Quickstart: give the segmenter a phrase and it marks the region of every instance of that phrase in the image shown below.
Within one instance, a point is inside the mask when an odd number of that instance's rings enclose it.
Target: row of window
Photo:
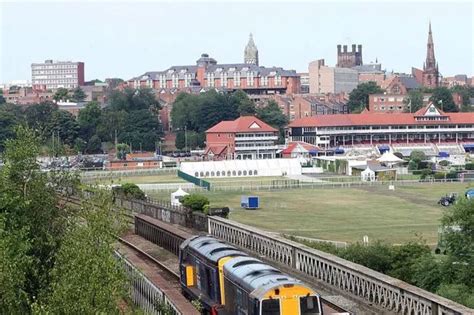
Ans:
[[[58,80],[33,80],[32,84],[50,84],[67,83],[73,84],[77,83],[77,80],[73,79],[63,79],[65,80],[60,79]]]
[[[403,106],[386,106],[388,107],[382,106],[378,107],[377,105],[374,105],[374,110],[380,110],[382,111],[387,110],[392,110],[396,109],[399,110],[403,110]]]
[[[202,172],[204,171],[199,172],[195,172],[195,177],[207,177],[211,176],[211,177],[232,176],[248,176],[246,175],[253,176],[258,176],[258,171],[256,170],[237,170],[239,171],[234,170],[234,171],[222,171],[213,172],[215,171],[210,171]]]
[[[41,69],[39,70],[46,69],[70,69],[75,68],[79,65],[75,64],[55,64],[51,65],[34,65],[33,64],[32,69],[35,70]]]
[[[34,70],[32,71],[32,75],[49,74],[60,74],[73,73],[77,73],[77,70],[75,69],[72,69],[68,70],[47,70],[49,71]]]

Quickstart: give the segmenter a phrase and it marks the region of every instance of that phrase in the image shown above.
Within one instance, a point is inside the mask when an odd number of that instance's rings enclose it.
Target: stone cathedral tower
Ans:
[[[244,53],[244,63],[249,64],[254,64],[258,66],[259,65],[258,50],[253,40],[253,37],[251,33],[249,36],[249,40],[245,48]]]

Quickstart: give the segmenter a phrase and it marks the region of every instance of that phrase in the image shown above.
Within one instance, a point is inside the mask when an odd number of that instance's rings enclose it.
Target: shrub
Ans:
[[[418,168],[418,163],[416,161],[412,160],[410,160],[408,164],[408,170],[417,170]],[[415,174],[415,172],[412,173]]]
[[[474,163],[466,163],[465,168],[467,170],[474,170]]]
[[[127,198],[137,199],[141,200],[145,200],[146,196],[144,192],[135,184],[131,183],[124,183],[119,187],[115,187],[114,189],[114,193],[122,195]]]
[[[444,179],[448,177],[446,177],[447,173],[443,172],[438,172],[434,174],[434,178],[439,180],[440,179]]]
[[[439,165],[445,167],[451,164],[450,163],[448,160],[443,160],[439,162]]]
[[[210,203],[207,197],[199,194],[189,194],[191,195],[186,195],[182,200],[181,202],[185,207],[189,208],[193,211],[198,211],[202,212],[205,210],[205,206],[210,204],[208,203]]]

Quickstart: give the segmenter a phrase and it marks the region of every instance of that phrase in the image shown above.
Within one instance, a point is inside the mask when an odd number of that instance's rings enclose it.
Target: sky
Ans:
[[[431,19],[436,56],[442,76],[458,74],[474,75],[474,6],[472,1],[376,2],[347,1],[317,2],[303,1],[226,2],[182,1],[167,2],[147,1],[143,2],[81,1],[30,2],[20,1],[0,2],[0,84],[16,80],[31,80],[31,62],[42,62],[46,59],[84,61],[86,80],[116,77],[128,79],[148,71],[164,70],[173,65],[193,65],[202,53],[208,53],[220,63],[243,63],[243,51],[251,32],[259,51],[260,66],[278,66],[303,72],[307,71],[308,63],[317,59],[325,59],[327,65],[336,65],[337,44],[363,44],[363,62],[368,63],[377,59],[387,71],[411,73],[411,66],[422,68],[426,55],[428,24]]]

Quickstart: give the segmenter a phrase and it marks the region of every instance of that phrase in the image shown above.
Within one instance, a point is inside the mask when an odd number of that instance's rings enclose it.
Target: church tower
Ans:
[[[253,40],[253,36],[250,32],[249,39],[249,40],[245,48],[244,53],[244,63],[249,64],[254,64],[258,66],[259,64],[258,54],[258,50]]]
[[[439,86],[439,76],[438,65],[435,58],[434,51],[434,47],[431,26],[431,21],[429,24],[429,29],[427,47],[427,51],[426,60],[423,67],[423,81],[422,85],[426,87],[433,88]]]

